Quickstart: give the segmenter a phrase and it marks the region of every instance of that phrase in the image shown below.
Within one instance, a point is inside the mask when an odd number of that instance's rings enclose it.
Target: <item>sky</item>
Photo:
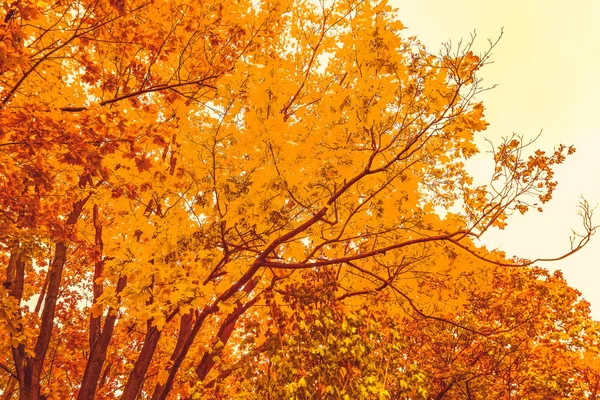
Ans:
[[[472,32],[478,33],[474,50],[484,51],[488,45],[487,39],[495,40],[503,29],[504,33],[492,56],[493,64],[485,66],[479,73],[485,86],[498,85],[495,89],[482,93],[477,98],[484,102],[486,119],[490,124],[486,131],[480,133],[477,142],[482,150],[486,150],[485,138],[497,143],[514,132],[529,138],[542,134],[533,147],[551,152],[557,144],[574,145],[578,151],[555,169],[558,185],[551,202],[546,205],[542,213],[531,211],[524,215],[510,216],[506,230],[488,231],[482,241],[489,247],[502,249],[508,254],[530,259],[557,257],[569,251],[571,229],[582,231],[576,207],[582,196],[593,206],[600,204],[600,124],[597,119],[600,115],[600,0],[572,0],[568,2],[553,0],[506,0],[500,1],[462,0],[390,0],[391,5],[396,8],[409,36],[416,35],[431,52],[437,53],[443,42],[469,39]],[[561,270],[570,285],[578,289],[591,304],[592,316],[600,320],[600,232],[579,252],[561,261],[538,264],[544,268]],[[492,170],[491,155],[483,152],[468,164],[476,180],[490,177]],[[600,206],[593,222],[600,225]]]

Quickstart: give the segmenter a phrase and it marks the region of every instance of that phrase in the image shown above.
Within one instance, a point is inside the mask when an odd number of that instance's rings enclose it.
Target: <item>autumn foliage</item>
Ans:
[[[491,50],[475,55],[470,41],[447,47],[432,55],[415,37],[407,37],[395,11],[382,0],[274,1],[106,0],[54,1],[17,0],[0,3],[0,340],[0,392],[4,399],[185,399],[189,398],[328,399],[529,399],[600,398],[599,325],[589,317],[589,305],[561,278],[523,260],[485,249],[478,240],[490,229],[505,227],[509,214],[542,208],[554,191],[553,168],[575,149],[561,145],[551,152],[529,152],[519,135],[499,140],[488,185],[475,186],[463,162],[478,152],[473,136],[486,128],[478,71],[488,62]],[[594,233],[590,208],[583,202],[581,212],[584,229],[564,255],[580,250]]]

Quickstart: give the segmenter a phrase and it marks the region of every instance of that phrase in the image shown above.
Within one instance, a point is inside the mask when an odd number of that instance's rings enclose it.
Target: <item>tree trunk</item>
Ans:
[[[182,362],[192,345],[195,338],[202,326],[206,318],[211,314],[219,310],[218,302],[206,308],[198,315],[191,332],[186,339],[179,353],[174,358],[173,365],[164,386],[158,384],[151,400],[165,400],[173,385],[174,381]],[[236,308],[226,319],[223,323],[218,333],[218,338],[225,344],[233,331],[237,319],[251,306],[258,300],[257,296],[245,304],[239,304]],[[252,277],[256,269],[246,274],[238,283],[222,296],[221,301],[230,298],[237,290],[231,290],[243,286],[243,290],[248,294],[252,292],[256,286],[258,280],[253,280]],[[196,370],[200,380],[203,380],[215,364],[206,352]],[[214,356],[214,353],[209,354]]]
[[[94,341],[90,350],[90,355],[87,362],[86,367],[77,399],[82,400],[93,399],[95,396],[99,380],[106,357],[109,344],[113,334],[115,323],[117,319],[117,309],[109,308],[102,331]],[[126,285],[126,277],[121,276],[118,281],[116,290],[118,295],[123,290]]]
[[[194,312],[190,310],[190,312],[182,316],[180,322],[180,326],[177,344],[170,358],[171,362],[172,368],[176,365],[178,365],[177,360],[179,356],[184,350],[186,343],[192,332],[194,327],[193,320]],[[167,382],[163,386],[159,383],[156,387],[151,400],[157,400],[162,398],[170,390],[170,386]]]
[[[249,308],[258,301],[259,295],[244,304],[239,303],[234,311],[230,313],[221,326],[218,333],[218,340],[224,345],[216,350],[206,352],[203,356],[199,364],[196,368],[196,372],[200,381],[204,381],[206,377],[215,364],[215,357],[219,356],[234,330],[236,322],[245,312]],[[251,285],[252,289],[256,285]]]
[[[14,392],[15,386],[17,382],[17,380],[11,377],[9,377],[9,381],[7,386],[4,390],[2,397],[2,400],[9,400],[11,399]]]
[[[48,271],[49,277],[48,282],[48,286],[41,317],[40,329],[34,349],[34,357],[28,357],[25,352],[23,347],[22,351],[13,351],[13,357],[16,353],[15,364],[19,378],[20,388],[20,400],[40,400],[40,389],[41,385],[40,380],[47,351],[51,340],[54,323],[54,318],[60,287],[63,269],[66,261],[67,249],[66,241],[63,240],[56,243],[53,261]],[[66,221],[68,227],[75,225],[80,216],[84,206],[89,198],[89,196],[76,202]],[[20,359],[22,355],[25,359]]]
[[[142,349],[132,371],[129,376],[120,400],[135,400],[143,384],[146,373],[155,351],[160,335],[160,331],[155,327],[149,327],[146,336]]]

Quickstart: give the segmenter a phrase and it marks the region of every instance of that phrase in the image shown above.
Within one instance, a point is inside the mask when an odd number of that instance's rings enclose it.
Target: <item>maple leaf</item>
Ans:
[[[152,165],[152,162],[150,158],[145,156],[140,156],[142,157],[137,157],[133,160],[135,161],[135,165],[140,172],[151,170],[150,169]]]

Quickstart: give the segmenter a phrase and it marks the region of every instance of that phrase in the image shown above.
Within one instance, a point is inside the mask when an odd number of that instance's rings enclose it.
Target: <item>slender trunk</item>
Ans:
[[[25,366],[24,371],[24,384],[20,388],[20,400],[39,400],[40,396],[40,387],[39,376],[36,380],[33,375],[33,360],[28,359]],[[28,384],[29,381],[33,384]]]
[[[435,400],[442,400],[445,396],[448,391],[454,386],[454,382],[450,382],[441,390],[435,398]]]
[[[102,370],[106,357],[109,344],[113,334],[115,323],[117,319],[117,310],[111,307],[108,311],[102,331],[94,341],[92,346],[78,395],[78,400],[94,399],[95,395]],[[126,285],[126,277],[121,276],[118,281],[116,290],[118,295],[123,290]]]
[[[62,273],[66,259],[66,254],[67,248],[65,242],[58,242],[55,247],[55,255],[49,273],[50,277],[49,279],[48,292],[44,303],[39,334],[34,350],[34,358],[27,357],[25,362],[23,387],[20,388],[21,391],[20,400],[38,400],[40,393],[40,379],[44,362],[51,338],[54,324],[54,317]]]
[[[49,281],[49,274],[46,274],[42,288],[38,297],[34,311],[34,312],[38,316],[41,309],[45,296]]]
[[[157,386],[153,395],[152,400],[165,400],[173,385],[176,376],[181,365],[193,343],[196,336],[200,330],[206,318],[219,310],[218,305],[214,304],[204,308],[202,312],[198,315],[191,332],[186,339],[179,353],[174,358],[173,364],[167,380],[163,386],[159,385]],[[232,332],[236,321],[248,308],[258,300],[258,296],[243,305],[238,304],[238,307],[229,315],[220,328],[218,335],[220,339],[226,339],[222,342],[225,344]],[[244,291],[249,294],[255,287],[258,281],[250,279],[253,276],[249,273],[245,281]],[[205,354],[198,368],[201,368],[208,373],[214,364],[214,360],[211,366],[202,364],[207,355]],[[222,300],[230,297],[236,291],[232,291],[227,297],[223,297]],[[240,285],[239,281],[236,285]]]
[[[6,279],[3,285],[9,292],[9,296],[15,300],[14,309],[9,310],[9,320],[8,320],[11,339],[15,337],[22,337],[23,331],[23,325],[19,322],[20,312],[20,305],[22,294],[24,278],[24,264],[22,251],[20,247],[19,243],[16,239],[12,247],[7,270]],[[12,346],[11,350],[13,357],[17,379],[19,383],[19,389],[25,385],[25,367],[26,359],[25,346],[22,342],[16,346]]]
[[[107,378],[111,370],[113,364],[109,362],[105,368],[103,373],[98,384],[99,387],[103,387],[105,385],[106,381]]]
[[[24,257],[23,252],[18,241],[15,241],[11,253],[7,270],[7,277],[4,286],[9,290],[10,296],[14,299],[16,309],[10,312],[12,321],[17,321],[21,314],[20,307],[24,284]],[[21,342],[16,346],[12,346],[12,353],[19,385],[20,399],[36,399],[39,394],[39,381],[36,387],[29,383],[32,375],[31,371],[31,361],[26,354],[25,344]],[[11,336],[21,337],[23,334],[23,327],[19,321],[15,324],[11,324]]]
[[[259,297],[257,296],[244,304],[239,303],[234,311],[230,313],[221,326],[218,333],[218,340],[224,345],[212,351],[207,351],[203,356],[199,364],[196,368],[196,373],[200,381],[204,381],[204,380],[215,364],[215,358],[219,356],[222,352],[224,347],[228,341],[235,328],[235,325],[237,321],[245,311],[257,301]]]
[[[95,395],[102,370],[103,365],[106,359],[107,350],[113,333],[116,320],[117,310],[110,307],[104,322],[104,329],[101,323],[102,315],[97,316],[91,315],[89,325],[89,339],[90,353],[78,395],[78,399],[93,399]],[[98,206],[94,204],[93,211],[93,223],[95,230],[96,259],[93,280],[93,304],[96,304],[103,292],[103,284],[97,281],[101,279],[104,265],[103,252],[102,226],[99,216]],[[118,279],[116,291],[118,295],[124,288],[126,284],[126,277],[122,276]]]
[[[153,327],[149,326],[147,332],[145,340],[140,353],[132,371],[129,376],[122,394],[121,400],[135,400],[142,387],[147,370],[150,364],[160,337],[160,331],[155,326]]]
[[[17,378],[19,385],[20,391],[25,385],[25,347],[23,344],[19,344],[15,347],[14,345],[12,348],[12,352]]]
[[[15,298],[18,304],[20,304],[24,287],[24,270],[25,264],[23,251],[20,247],[20,242],[16,239],[11,249],[11,251],[8,266],[7,265],[6,279],[3,285],[9,292],[11,297]]]
[[[180,326],[180,330],[178,340],[175,348],[171,357],[171,360],[174,361],[177,355],[182,352],[186,341],[190,335],[192,331],[194,318],[194,313],[195,312],[191,311],[185,315],[181,316]]]
[[[99,213],[97,204],[95,204],[93,208],[93,223],[95,231],[96,259],[92,285],[93,289],[93,304],[97,304],[98,298],[103,294],[103,285],[97,281],[101,278],[104,266],[103,253],[102,226],[99,219]],[[98,340],[101,330],[101,314],[95,317],[91,314],[89,325],[89,345],[91,350],[94,346],[94,343]]]
[[[40,397],[40,389],[41,385],[40,380],[44,362],[51,338],[54,325],[54,319],[61,281],[63,269],[66,261],[67,247],[67,243],[64,239],[56,243],[53,261],[48,271],[49,277],[47,291],[42,312],[39,334],[34,349],[34,357],[25,356],[25,360],[20,362],[16,357],[15,362],[18,371],[22,365],[22,372],[19,376],[20,380],[20,400],[38,400]],[[75,225],[80,216],[84,206],[89,198],[89,196],[75,203],[73,209],[67,218],[66,225],[69,227]]]
[[[4,390],[2,398],[2,400],[9,400],[11,399],[14,392],[15,386],[17,382],[17,380],[11,377],[9,377],[9,381],[7,386]]]
[[[195,338],[207,317],[219,309],[215,306],[211,306],[205,308],[197,317],[191,332],[186,339],[179,354],[174,359],[173,365],[164,386],[159,386],[155,389],[155,393],[153,395],[152,400],[164,400],[168,394],[172,387],[176,376],[179,369],[188,352],[192,345]]]
[[[178,338],[175,348],[170,358],[172,367],[175,365],[178,357],[182,352],[184,348],[185,344],[189,337],[192,332],[194,324],[193,323],[194,311],[189,312],[181,317]],[[152,400],[160,399],[165,391],[166,386],[159,383],[156,387],[152,396]]]

